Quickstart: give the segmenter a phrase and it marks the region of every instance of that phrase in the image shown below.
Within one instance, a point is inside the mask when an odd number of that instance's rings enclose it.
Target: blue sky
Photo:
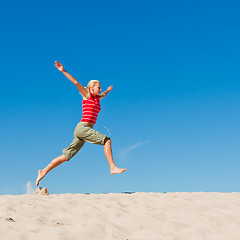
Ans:
[[[0,194],[25,194],[28,180],[34,184],[37,176],[37,170],[43,168],[65,148],[71,143],[75,126],[81,118],[81,98],[76,87],[54,67],[54,60],[61,62],[69,73],[85,86],[90,79],[99,79],[104,90],[112,84],[115,89],[101,102],[102,108],[95,129],[107,135],[106,126],[111,134],[115,162],[120,167],[128,167],[127,171],[120,175],[110,175],[108,165],[101,146],[86,144],[74,158],[50,172],[41,182],[39,186],[47,187],[50,193],[99,193],[135,191],[154,192],[212,191],[223,192],[239,191],[240,150],[239,145],[240,63],[239,1],[109,1],[45,1],[13,1],[1,4],[1,56],[0,60],[1,76],[0,101],[1,114],[0,121],[1,161]]]

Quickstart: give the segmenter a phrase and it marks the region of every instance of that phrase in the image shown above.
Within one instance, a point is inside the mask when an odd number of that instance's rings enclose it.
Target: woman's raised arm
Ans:
[[[79,91],[82,95],[83,97],[87,97],[88,96],[88,92],[86,88],[85,88],[71,75],[64,69],[63,65],[56,61],[55,60],[55,65],[57,69],[63,73],[74,85],[76,85]]]
[[[105,98],[103,97],[107,97],[106,96],[113,88],[112,84],[109,88],[108,86],[108,89],[100,95],[100,99]]]

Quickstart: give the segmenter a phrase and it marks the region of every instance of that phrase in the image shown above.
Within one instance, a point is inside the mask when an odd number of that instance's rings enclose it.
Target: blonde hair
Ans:
[[[97,80],[90,80],[87,85],[88,86],[84,88],[88,91],[88,97],[86,98],[87,100],[90,96],[90,88],[93,87],[98,83],[101,83]]]
[[[90,88],[95,86],[97,82],[98,83],[101,83],[97,80],[90,80],[87,86],[87,89],[91,90],[90,89]]]

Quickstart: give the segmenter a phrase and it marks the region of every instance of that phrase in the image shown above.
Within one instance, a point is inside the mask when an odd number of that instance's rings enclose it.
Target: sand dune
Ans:
[[[27,240],[58,240],[112,240],[116,239],[123,240],[196,240],[204,239],[211,240],[240,240],[240,193],[135,193],[129,194],[111,193],[109,194],[78,194],[34,195],[4,195],[0,196],[0,239]]]

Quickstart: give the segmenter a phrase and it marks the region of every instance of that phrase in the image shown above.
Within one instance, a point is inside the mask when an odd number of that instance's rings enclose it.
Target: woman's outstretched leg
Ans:
[[[126,171],[127,168],[123,169],[117,167],[114,162],[112,154],[111,141],[109,138],[105,143],[104,146],[104,152],[109,164],[110,168],[110,173],[113,174],[117,173],[121,173],[125,171]]]
[[[37,187],[39,183],[43,178],[46,174],[54,168],[58,166],[64,162],[68,160],[67,159],[64,154],[62,155],[58,157],[57,157],[51,161],[51,162],[47,167],[42,170],[38,170],[38,176],[36,181],[36,185]]]

